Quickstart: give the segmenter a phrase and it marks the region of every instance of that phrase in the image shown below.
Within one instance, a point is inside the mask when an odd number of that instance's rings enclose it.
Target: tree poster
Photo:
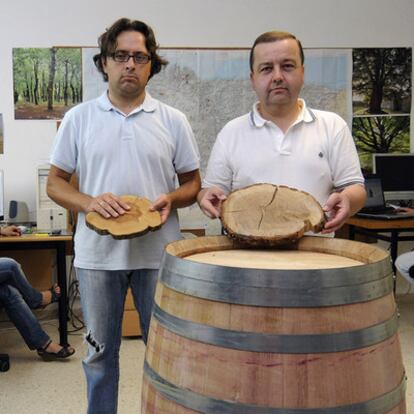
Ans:
[[[353,77],[352,84],[353,118],[352,131],[360,157],[361,165],[366,174],[372,171],[372,153],[405,153],[410,152],[410,129],[411,95],[412,48],[368,48],[364,49],[353,49]]]
[[[73,106],[82,101],[81,56],[81,48],[13,48],[13,77],[15,119],[61,119],[66,111]]]

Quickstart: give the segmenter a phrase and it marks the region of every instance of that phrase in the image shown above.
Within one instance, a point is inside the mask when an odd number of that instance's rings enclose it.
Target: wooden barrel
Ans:
[[[392,289],[392,276],[388,252],[371,245],[346,240],[317,237],[304,237],[289,250],[247,250],[223,236],[176,241],[167,246],[160,273],[145,359],[142,399],[142,414],[208,413],[218,414],[405,414],[405,377],[397,329],[397,314]]]

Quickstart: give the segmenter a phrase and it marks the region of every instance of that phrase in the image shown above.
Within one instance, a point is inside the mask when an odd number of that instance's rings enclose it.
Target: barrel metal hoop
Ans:
[[[323,307],[365,302],[382,297],[392,292],[393,282],[391,275],[372,281],[360,284],[333,287],[324,285],[324,283],[310,287],[305,287],[297,280],[295,288],[291,282],[285,287],[275,287],[263,285],[259,287],[243,284],[235,278],[229,278],[223,277],[220,282],[203,280],[185,276],[181,273],[162,268],[160,275],[160,281],[173,290],[196,297],[216,301],[235,304],[268,307]]]
[[[300,287],[310,289],[333,287],[341,287],[362,284],[380,279],[392,274],[391,264],[389,260],[384,259],[377,262],[355,266],[336,268],[312,269],[260,269],[225,266],[196,262],[164,252],[161,267],[161,275],[171,272],[181,275],[186,278],[218,283],[224,280],[230,283],[238,283],[247,286],[256,287],[295,288]]]
[[[178,318],[166,312],[154,303],[153,316],[163,327],[180,336],[196,341],[219,347],[254,352],[298,354],[329,353],[345,351],[367,347],[383,341],[391,337],[398,331],[397,313],[386,321],[366,328],[345,332],[326,334],[276,334],[236,331],[209,326]]]
[[[194,392],[187,389],[182,389],[164,379],[155,372],[149,365],[147,361],[144,362],[144,372],[146,377],[149,382],[161,395],[177,404],[198,412],[206,414],[315,414],[386,414],[400,403],[404,399],[406,384],[405,374],[399,385],[391,391],[376,398],[362,402],[343,406],[315,408],[278,408],[236,403],[231,402],[208,397]]]

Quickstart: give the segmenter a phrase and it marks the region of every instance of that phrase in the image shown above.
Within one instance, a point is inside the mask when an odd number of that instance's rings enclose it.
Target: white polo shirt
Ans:
[[[57,167],[69,173],[76,172],[81,192],[94,196],[107,192],[122,195],[130,194],[145,197],[153,201],[161,194],[173,191],[176,187],[176,173],[185,173],[199,168],[199,154],[192,130],[184,114],[177,110],[154,99],[147,93],[143,104],[127,115],[112,105],[105,92],[100,98],[80,104],[73,108],[66,114],[58,131],[50,162]],[[84,213],[79,213],[75,237],[75,266],[88,269],[125,270],[144,268],[158,268],[165,244],[180,238],[178,219],[176,211],[172,211],[168,220],[161,229],[141,237],[127,240],[116,240],[109,236],[102,236],[86,227]]]
[[[356,183],[364,182],[355,145],[348,127],[344,120],[334,113],[307,108],[304,101],[300,99],[302,108],[297,119],[285,133],[275,124],[262,118],[257,109],[257,102],[251,112],[227,123],[218,135],[209,160],[203,187],[219,186],[227,193],[257,183],[269,183],[297,188],[311,193],[323,206],[333,190]]]

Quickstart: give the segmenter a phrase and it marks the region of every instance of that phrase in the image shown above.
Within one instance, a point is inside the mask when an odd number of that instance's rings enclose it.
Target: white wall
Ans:
[[[0,13],[0,113],[3,113],[5,138],[4,155],[0,155],[0,169],[5,170],[5,207],[11,199],[26,201],[32,214],[30,218],[35,219],[35,167],[47,161],[56,126],[54,121],[14,121],[12,74],[12,47],[94,46],[99,34],[120,16],[144,20],[153,27],[161,46],[224,47],[249,47],[255,38],[262,32],[273,29],[287,30],[297,35],[305,47],[414,47],[414,0],[400,0],[392,2],[388,0],[296,0],[291,1],[269,0],[176,0],[172,1],[152,0],[119,0],[115,2],[106,0],[38,0],[16,0],[2,2]]]

